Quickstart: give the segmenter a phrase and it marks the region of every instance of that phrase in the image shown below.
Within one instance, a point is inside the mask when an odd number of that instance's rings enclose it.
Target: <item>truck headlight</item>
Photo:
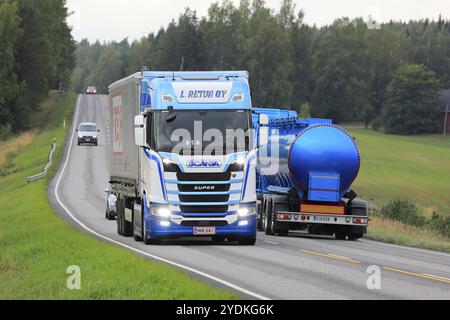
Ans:
[[[252,216],[256,214],[256,210],[255,206],[247,206],[245,207],[241,207],[238,211],[238,216],[242,218]]]
[[[155,209],[154,212],[155,215],[165,218],[169,218],[171,215],[171,211],[167,208],[157,208],[159,209]]]

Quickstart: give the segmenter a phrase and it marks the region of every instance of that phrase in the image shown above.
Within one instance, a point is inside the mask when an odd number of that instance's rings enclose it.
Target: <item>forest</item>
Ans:
[[[70,89],[70,79],[76,62],[74,53],[76,48],[76,43],[72,38],[71,31],[66,21],[68,14],[64,0],[41,0],[37,1],[21,0],[0,0],[0,139],[4,139],[14,133],[33,128],[33,112],[39,111],[39,105],[48,95],[49,90],[65,90]]]

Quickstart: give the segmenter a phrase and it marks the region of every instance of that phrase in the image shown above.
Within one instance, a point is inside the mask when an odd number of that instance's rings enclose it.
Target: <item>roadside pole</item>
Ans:
[[[444,121],[444,127],[443,132],[444,130],[444,136],[447,136],[447,121],[449,110],[449,104],[447,104],[446,109],[446,111]]]

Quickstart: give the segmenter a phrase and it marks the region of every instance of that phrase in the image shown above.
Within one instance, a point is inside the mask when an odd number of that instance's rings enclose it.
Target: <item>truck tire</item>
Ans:
[[[335,238],[338,240],[346,240],[347,234],[344,232],[340,231],[336,231],[335,234]]]
[[[135,213],[134,209],[132,211],[133,223],[133,237],[136,242],[139,242],[143,240],[142,233],[140,234],[142,235],[136,235],[135,230],[136,230],[136,226],[135,224],[136,220]],[[141,223],[143,223],[143,220],[142,215],[141,217],[137,217],[141,220]],[[133,203],[133,208],[134,208],[134,204]],[[143,210],[143,205],[142,208]]]
[[[280,236],[287,236],[289,233],[289,225],[286,223],[276,221],[275,216],[281,211],[285,211],[289,212],[289,205],[286,203],[279,203],[275,202],[274,207],[274,209],[272,215],[272,232]]]
[[[272,204],[270,200],[270,199],[265,198],[264,200],[264,204],[266,204],[262,207],[264,208],[263,217],[263,228],[266,235],[273,235],[272,226],[271,215],[272,217]]]
[[[118,209],[117,218],[118,234],[124,237],[131,237],[133,234],[132,223],[128,221],[125,220],[125,200],[121,199],[119,200],[118,201],[118,206],[117,211]]]
[[[363,237],[363,234],[361,233],[352,233],[348,234],[348,239],[351,241],[355,241]]]
[[[361,216],[368,217],[368,214],[367,203],[368,202],[361,200],[356,199],[352,201],[351,208],[351,215],[354,216]],[[355,241],[363,237],[365,232],[367,232],[367,228],[357,227],[353,227],[347,234],[349,240],[351,241]]]
[[[263,203],[262,201],[256,206],[257,212],[257,230],[260,231],[264,231],[263,226]]]
[[[254,237],[250,238],[242,238],[238,240],[238,244],[244,246],[254,246],[256,242],[256,238]]]

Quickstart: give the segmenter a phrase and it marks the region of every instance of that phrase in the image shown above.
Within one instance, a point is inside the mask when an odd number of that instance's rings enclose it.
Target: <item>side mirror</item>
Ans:
[[[99,128],[97,131],[98,132],[100,132]]]
[[[143,115],[139,115],[135,117],[135,144],[140,147],[144,147],[146,146],[145,135],[145,129],[144,127],[145,119]]]
[[[77,129],[74,131],[79,132],[79,130]]]
[[[105,193],[109,193],[109,189],[107,187],[105,190]]]

